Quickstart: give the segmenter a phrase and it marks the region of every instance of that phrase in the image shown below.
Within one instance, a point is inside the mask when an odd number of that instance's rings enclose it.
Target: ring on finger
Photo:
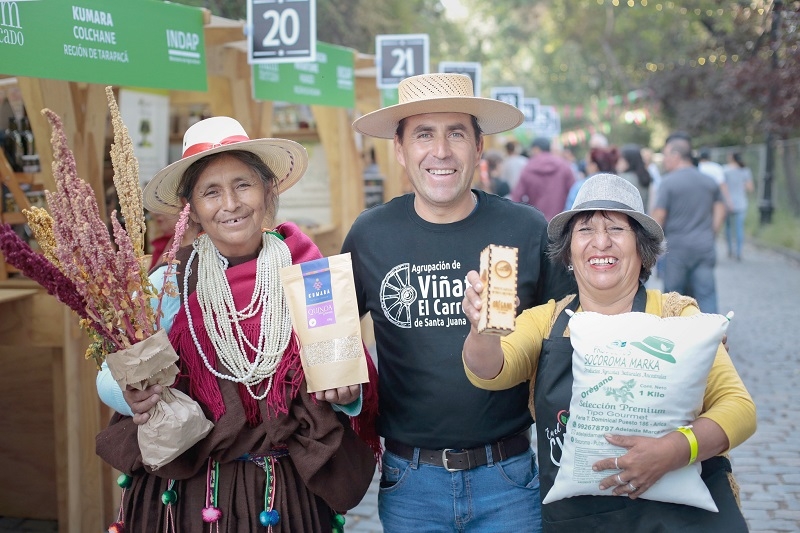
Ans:
[[[618,485],[625,485],[626,483],[621,479],[620,474],[617,474],[616,476],[618,483]]]
[[[630,491],[631,493],[636,491],[638,489],[632,483],[628,482],[627,484],[630,489]]]
[[[618,469],[619,471],[618,462],[618,457],[615,457],[615,469]]]

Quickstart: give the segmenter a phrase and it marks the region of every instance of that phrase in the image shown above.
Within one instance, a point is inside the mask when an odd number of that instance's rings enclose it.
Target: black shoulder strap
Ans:
[[[579,305],[579,295],[576,295],[570,303],[562,310],[551,329],[550,338],[561,337],[565,331],[570,318],[570,315],[565,312],[568,310],[575,312]]]

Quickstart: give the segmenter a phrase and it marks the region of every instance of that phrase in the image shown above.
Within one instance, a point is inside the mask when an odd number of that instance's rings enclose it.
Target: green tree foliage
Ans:
[[[594,101],[638,89],[647,89],[667,129],[685,129],[699,138],[741,142],[743,138],[760,138],[769,126],[786,135],[800,128],[798,28],[800,1],[785,1],[778,50],[778,68],[772,68],[769,34],[773,1],[767,0],[496,0],[490,3],[482,0],[463,0],[473,13],[468,31],[478,49],[470,50],[484,65],[484,78],[488,85],[522,85],[526,93],[548,103],[588,106]],[[774,92],[772,108],[767,104],[771,87]]]
[[[705,32],[703,40],[687,54],[688,60],[673,60],[659,68],[647,83],[663,106],[663,115],[670,122],[698,135],[710,137],[719,144],[734,144],[745,139],[760,139],[770,129],[782,137],[798,133],[800,126],[800,104],[797,93],[800,82],[800,58],[797,27],[800,2],[786,2],[774,43],[770,40],[770,32],[773,20],[777,21],[770,5],[757,8],[741,3],[728,3],[727,9],[714,12],[715,18],[710,10],[698,16],[698,21]]]
[[[401,2],[392,0],[317,0],[318,39],[325,42],[351,47],[363,53],[375,53],[375,36],[383,34],[414,34],[421,33],[429,35],[431,47],[431,62],[438,61],[442,55],[447,55],[452,47],[463,41],[463,33],[444,17],[444,9],[439,0],[405,0]]]

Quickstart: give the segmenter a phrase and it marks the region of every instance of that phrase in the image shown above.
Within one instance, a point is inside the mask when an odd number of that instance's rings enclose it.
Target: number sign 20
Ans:
[[[288,2],[281,0],[248,0],[248,26],[250,30],[248,41],[249,54],[248,59],[249,63],[268,63],[314,61],[316,57],[316,0],[295,0]]]
[[[404,78],[429,72],[429,36],[425,34],[408,34],[404,35],[376,35],[376,47],[378,72],[377,85],[381,88],[395,88],[399,83]]]
[[[268,10],[263,13],[263,17],[268,24],[269,29],[262,43],[262,48],[276,48],[282,45],[292,46],[298,42],[300,32],[299,27],[299,15],[295,9],[285,9],[282,11],[272,10]]]

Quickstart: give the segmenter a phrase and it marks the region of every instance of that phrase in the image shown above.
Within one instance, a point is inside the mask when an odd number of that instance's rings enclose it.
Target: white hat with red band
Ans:
[[[305,148],[296,142],[286,139],[272,138],[250,139],[244,129],[238,121],[229,117],[213,117],[197,122],[184,133],[182,158],[159,171],[148,183],[143,192],[143,206],[153,213],[178,214],[183,206],[177,190],[182,176],[192,163],[203,157],[224,151],[239,150],[251,152],[259,156],[278,178],[278,193],[285,191],[300,179],[307,168],[308,158]]]

